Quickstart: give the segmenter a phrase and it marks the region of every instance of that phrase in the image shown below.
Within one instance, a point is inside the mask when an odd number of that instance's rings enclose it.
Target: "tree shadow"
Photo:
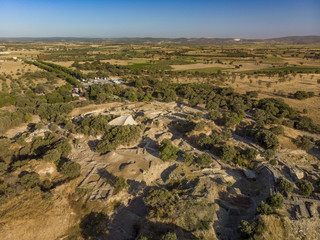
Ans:
[[[164,183],[169,179],[170,173],[174,171],[177,167],[177,166],[178,165],[174,164],[170,166],[163,171],[160,176],[161,176],[161,178]]]
[[[99,170],[98,168],[98,173],[101,178],[102,178],[108,183],[112,186],[114,185],[117,179],[117,177],[113,175],[113,174],[109,172],[104,168],[100,168]]]
[[[148,137],[146,137],[139,143],[138,147],[140,148],[144,148],[146,151],[148,153],[153,156],[157,158],[159,157],[158,152],[158,147],[159,147],[157,142],[154,140]]]
[[[99,142],[99,140],[90,140],[89,142],[88,140],[88,145],[91,151],[96,152],[96,148]]]
[[[127,182],[129,186],[128,190],[127,190],[129,194],[134,195],[132,196],[137,196],[143,192],[144,192],[144,191],[147,187],[147,185],[145,181],[141,181],[141,182],[133,180],[127,180]]]
[[[161,239],[161,236],[169,232],[173,232],[177,234],[178,239],[197,239],[193,234],[178,226],[172,223],[153,222],[147,219],[147,216],[151,208],[145,204],[142,195],[131,200],[127,207],[119,207],[110,219],[108,226],[109,231],[105,238],[100,238],[103,239],[113,240],[124,239],[139,239],[143,236],[145,236],[149,239],[156,240]],[[147,189],[144,190],[147,192]]]
[[[102,213],[92,212],[83,217],[80,223],[81,234],[84,239],[107,239],[108,227],[107,229],[108,220],[108,216]]]

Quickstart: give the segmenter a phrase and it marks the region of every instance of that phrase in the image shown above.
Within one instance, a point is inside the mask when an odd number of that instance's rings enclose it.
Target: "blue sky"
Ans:
[[[200,0],[196,1],[184,0],[96,0],[0,0],[0,37],[223,37],[246,38],[267,38],[298,35],[320,35],[320,0],[210,0]]]

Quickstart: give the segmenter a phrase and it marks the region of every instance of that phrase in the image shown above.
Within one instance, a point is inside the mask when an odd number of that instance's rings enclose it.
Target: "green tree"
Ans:
[[[178,240],[178,239],[175,233],[174,233],[168,232],[170,233],[167,233],[161,237],[161,240]]]
[[[65,162],[61,167],[61,173],[71,179],[75,178],[79,176],[80,176],[80,172],[81,168],[80,164],[79,164],[75,162],[69,161],[70,162]]]
[[[159,155],[160,157],[163,161],[176,160],[178,156],[179,149],[173,145],[169,139],[164,139],[161,143],[159,150]]]
[[[307,180],[301,180],[297,185],[300,190],[304,196],[310,196],[310,194],[314,191],[314,187],[313,187],[312,183]]]
[[[272,195],[267,199],[267,202],[272,208],[277,209],[282,208],[284,200],[282,195],[278,193],[276,193]]]
[[[186,163],[192,163],[194,160],[194,154],[190,152],[186,152],[183,156],[183,162]]]
[[[207,153],[205,153],[201,154],[197,159],[196,162],[202,167],[209,167],[213,160],[212,160],[211,156]]]
[[[115,183],[114,182],[114,187],[117,193],[118,192],[119,192],[123,190],[128,187],[128,185],[126,179],[125,179],[122,177],[117,177]]]
[[[237,153],[237,152],[233,146],[225,145],[220,149],[219,154],[222,159],[227,162],[231,162],[235,157]]]
[[[241,233],[242,236],[245,237],[249,237],[253,235],[254,233],[254,229],[252,225],[247,221],[246,220],[242,220],[239,225],[238,228]]]
[[[313,146],[313,144],[309,137],[305,136],[299,136],[295,139],[294,143],[300,148],[306,151],[309,151]]]
[[[268,149],[263,153],[265,154],[263,154],[266,159],[268,160],[272,159],[275,155],[275,151],[272,149]]]
[[[20,176],[19,183],[26,189],[33,188],[39,185],[40,181],[40,175],[34,172],[29,173],[28,171],[27,173],[23,174],[21,178]]]
[[[293,191],[294,185],[292,183],[281,177],[279,180],[278,185],[280,189],[281,192],[287,194],[287,195]]]
[[[262,201],[261,201],[256,210],[259,214],[268,215],[272,214],[274,213],[274,209],[268,204]]]

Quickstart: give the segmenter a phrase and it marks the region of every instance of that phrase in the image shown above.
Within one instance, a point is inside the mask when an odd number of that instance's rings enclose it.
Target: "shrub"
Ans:
[[[259,214],[268,215],[272,214],[274,213],[274,209],[268,204],[262,201],[261,201],[259,205],[256,210]]]
[[[287,194],[291,193],[293,191],[294,185],[290,182],[281,177],[278,182],[278,186],[279,186],[281,192]]]
[[[41,185],[41,189],[45,191],[50,190],[52,188],[53,184],[52,182],[48,180],[44,180]]]
[[[190,152],[186,152],[183,156],[183,162],[186,163],[192,163],[194,160],[194,154]]]
[[[204,121],[200,121],[202,122],[198,122],[195,126],[194,129],[195,131],[199,131],[203,130],[206,124]]]
[[[264,154],[264,156],[267,160],[271,160],[275,155],[275,151],[272,149],[268,149],[264,152],[263,156]]]
[[[19,182],[23,188],[24,187],[26,189],[33,188],[39,185],[40,181],[40,175],[34,172],[28,173],[30,172],[25,172],[27,173],[22,173],[24,174],[20,177]]]
[[[161,237],[161,240],[178,240],[178,239],[175,233],[174,233],[168,232],[170,233],[167,233]]]
[[[52,149],[48,150],[45,154],[44,153],[43,160],[53,162],[57,164],[58,164],[61,156],[61,151],[58,149]]]
[[[202,167],[209,167],[212,162],[212,160],[211,156],[207,153],[204,153],[202,154],[198,157],[196,162]]]
[[[310,194],[314,191],[314,187],[313,187],[312,183],[307,180],[301,180],[297,185],[301,192],[304,196],[310,196]]]
[[[267,199],[267,202],[272,208],[277,209],[282,208],[284,200],[282,195],[278,193],[276,193],[274,194]]]
[[[81,165],[75,162],[69,161],[70,162],[65,162],[61,167],[61,173],[71,179],[78,177],[80,175]]]
[[[232,113],[226,112],[225,114],[224,112],[222,119],[222,123],[225,127],[229,128],[233,127],[237,124],[241,122],[243,118],[243,116],[242,114]]]
[[[253,227],[248,221],[242,220],[239,225],[238,228],[240,232],[243,237],[248,237],[253,235],[254,234],[254,230]]]
[[[314,92],[296,91],[298,92],[294,93],[294,98],[299,99],[297,100],[302,100],[307,98],[314,97]]]
[[[8,168],[7,164],[5,162],[1,162],[0,160],[0,176],[6,173]]]
[[[201,112],[197,112],[193,115],[193,119],[195,120],[199,120],[202,119],[203,115],[203,113]]]
[[[160,158],[164,161],[175,160],[179,157],[178,156],[179,149],[173,145],[169,139],[164,139],[161,143],[159,150],[159,154]]]
[[[217,120],[220,116],[220,112],[215,110],[213,110],[208,113],[208,118],[213,121]]]
[[[175,101],[177,96],[174,90],[170,89],[166,89],[164,92],[163,100],[166,102],[170,102]]]
[[[249,161],[253,161],[257,159],[256,158],[258,154],[257,150],[250,148],[246,148],[246,151],[245,149],[244,154]]]
[[[282,123],[282,125],[292,128],[294,127],[295,122],[292,120],[283,120]]]
[[[276,159],[272,159],[271,161],[270,159],[270,163],[272,166],[276,166],[278,163]]]
[[[268,149],[274,149],[278,147],[279,146],[279,142],[277,136],[271,132],[267,130],[263,129],[254,130],[256,129],[252,130],[251,130],[249,134],[253,136],[255,140]]]
[[[275,126],[271,128],[270,131],[276,135],[283,135],[284,133],[284,128],[281,126]]]
[[[166,217],[174,211],[176,204],[176,194],[167,190],[168,189],[151,189],[148,193],[148,195],[145,200],[146,200],[147,205],[148,203],[152,208],[152,209],[149,213],[150,218],[151,217],[157,217],[162,218]]]
[[[300,148],[306,151],[309,151],[313,146],[313,144],[310,138],[306,136],[299,136],[295,139],[294,143]]]
[[[98,143],[97,147],[97,151],[103,154],[116,149],[119,145],[127,145],[131,144],[139,139],[141,131],[141,127],[139,126],[132,125],[132,126],[127,125],[125,126],[117,126],[112,128],[108,131],[107,131],[102,140]]]
[[[237,152],[233,146],[224,145],[220,150],[219,153],[220,157],[225,161],[230,162],[234,159],[237,153]]]
[[[119,192],[125,189],[125,187],[126,189],[128,185],[126,180],[122,177],[117,177],[115,183],[114,182],[114,187],[117,193],[118,192]]]

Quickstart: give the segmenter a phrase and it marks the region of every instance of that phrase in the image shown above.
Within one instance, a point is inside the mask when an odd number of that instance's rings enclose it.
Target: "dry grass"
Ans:
[[[14,76],[15,76],[18,71],[16,70],[20,69],[20,71],[25,70],[23,71],[28,72],[30,68],[30,72],[32,72],[39,71],[40,69],[33,65],[26,64],[22,62],[17,61],[13,61],[11,60],[9,61],[8,61],[0,63],[0,74],[4,73],[6,74],[10,74]]]
[[[213,68],[219,67],[224,68],[234,68],[234,66],[232,65],[218,64],[212,63],[214,64],[195,63],[195,64],[177,65],[171,65],[171,66],[174,70],[179,71],[195,69]]]
[[[249,79],[246,77],[242,79],[239,77],[237,77],[234,83],[225,84],[234,88],[236,92],[245,93],[248,91],[260,91],[259,98],[267,98],[274,97],[283,99],[287,103],[294,108],[302,112],[304,108],[308,111],[305,115],[313,119],[314,123],[320,124],[320,120],[319,116],[320,110],[320,101],[319,97],[320,89],[320,84],[317,84],[317,79],[320,79],[320,74],[298,74],[289,81],[281,82],[283,83],[278,82],[279,78],[277,77],[262,77],[256,78],[252,77]],[[299,100],[291,98],[288,98],[288,94],[293,93],[300,90],[315,92],[315,97],[303,100]],[[266,87],[269,82],[271,85],[270,87]],[[262,82],[259,85],[259,79]]]

